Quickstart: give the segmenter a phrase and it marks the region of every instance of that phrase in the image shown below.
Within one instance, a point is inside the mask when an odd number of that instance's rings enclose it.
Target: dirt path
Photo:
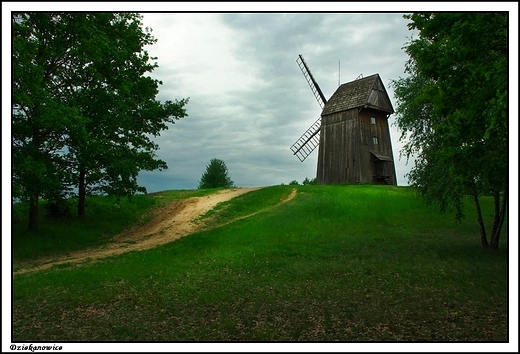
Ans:
[[[115,237],[113,242],[101,247],[88,249],[72,252],[64,256],[42,258],[35,261],[19,264],[20,268],[14,271],[14,275],[44,270],[56,265],[68,263],[77,264],[88,261],[94,261],[99,259],[132,251],[144,250],[169,243],[203,228],[205,224],[194,222],[197,218],[213,208],[220,203],[259,188],[239,188],[234,189],[223,190],[211,195],[202,197],[194,197],[186,199],[177,199],[159,210],[148,223],[125,232]],[[288,197],[280,201],[281,203],[289,201],[297,194],[294,188]]]

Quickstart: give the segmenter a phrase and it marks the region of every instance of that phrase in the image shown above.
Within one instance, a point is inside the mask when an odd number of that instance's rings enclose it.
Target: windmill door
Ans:
[[[383,164],[386,162],[379,160],[376,159],[374,162],[374,174],[376,178],[379,177],[381,177],[383,174],[384,168]]]

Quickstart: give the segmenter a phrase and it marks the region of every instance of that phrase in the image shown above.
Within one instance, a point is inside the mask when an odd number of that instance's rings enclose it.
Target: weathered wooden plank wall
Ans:
[[[321,184],[368,183],[377,183],[374,179],[375,170],[374,157],[370,151],[374,151],[393,159],[387,116],[387,113],[371,109],[360,109],[357,108],[322,116],[322,124],[320,134],[320,143],[318,155],[317,182]],[[382,173],[389,176],[393,184],[396,184],[394,161],[384,161],[382,165]],[[371,123],[371,117],[376,118],[376,124]],[[373,137],[378,138],[378,144],[374,144]]]
[[[358,146],[360,145],[359,126],[359,122],[357,118],[357,109],[332,114],[322,117],[322,123],[320,135],[320,143],[318,157],[317,181],[321,184],[336,184],[347,183],[347,180],[360,178],[358,175],[346,176],[350,173],[355,173],[357,163],[359,163],[359,151]]]
[[[363,153],[362,154],[364,161],[370,161],[370,164],[365,164],[363,167],[364,182],[370,183],[374,182],[373,177],[376,173],[374,163],[373,164],[374,157],[370,151],[374,151],[390,158],[393,161],[385,161],[382,165],[382,169],[381,174],[390,177],[392,184],[396,185],[395,169],[391,138],[387,116],[388,114],[379,110],[369,109],[362,109],[359,113],[360,126],[362,135],[366,137],[367,144],[362,144]],[[374,137],[378,139],[378,144],[376,146],[373,142]],[[375,118],[375,124],[371,124],[371,118]]]

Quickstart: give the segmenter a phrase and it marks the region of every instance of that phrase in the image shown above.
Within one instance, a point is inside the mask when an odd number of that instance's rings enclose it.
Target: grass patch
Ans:
[[[207,190],[174,190],[144,195],[137,195],[130,198],[119,198],[104,196],[94,196],[86,198],[86,216],[82,221],[73,216],[57,220],[44,217],[45,201],[40,201],[40,226],[38,231],[27,231],[28,203],[16,203],[13,207],[13,215],[17,216],[12,228],[12,247],[14,260],[18,262],[36,259],[45,256],[57,256],[89,247],[101,246],[111,241],[113,237],[132,225],[145,223],[150,220],[154,210],[161,207],[175,199],[204,196],[216,192],[217,190],[205,189]],[[77,200],[72,198],[68,202],[73,211],[76,206]]]
[[[267,210],[278,204],[292,192],[293,188],[286,186],[271,186],[273,187],[264,188],[244,194],[225,202],[220,203],[199,218],[199,221],[204,221],[208,228],[212,228],[246,216]]]
[[[248,218],[214,229],[198,233],[161,247],[105,259],[95,264],[78,267],[51,269],[43,272],[16,276],[13,281],[13,342],[47,341],[498,341],[507,342],[507,255],[504,251],[486,252],[480,248],[478,230],[472,209],[467,209],[467,218],[460,224],[454,223],[452,216],[439,214],[422,205],[411,188],[377,186],[298,186],[298,195],[294,200]],[[272,187],[271,191],[254,191],[220,208],[233,218],[251,211],[254,200],[266,207],[289,192],[290,188]],[[487,223],[492,219],[492,199],[483,198],[482,205]]]

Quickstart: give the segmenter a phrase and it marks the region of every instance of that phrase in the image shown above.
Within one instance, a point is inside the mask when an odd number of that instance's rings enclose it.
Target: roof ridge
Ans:
[[[380,74],[377,73],[364,77],[347,82],[341,85],[339,86],[341,86],[355,82],[356,82],[369,79],[375,76],[380,76],[378,75]]]
[[[322,111],[322,115],[325,115],[350,109],[357,107],[370,107],[381,110],[386,112],[393,113],[392,105],[385,88],[384,92],[379,89],[379,83],[385,87],[378,73],[376,73],[369,76],[342,84],[337,89],[327,102]],[[379,95],[383,95],[387,97],[384,97]]]

